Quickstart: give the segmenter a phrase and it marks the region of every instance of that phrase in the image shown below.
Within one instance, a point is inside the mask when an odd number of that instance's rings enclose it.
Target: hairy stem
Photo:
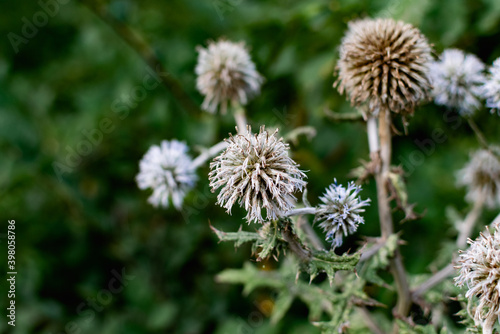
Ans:
[[[379,216],[381,228],[381,236],[384,241],[394,232],[393,222],[389,200],[388,187],[387,188],[392,153],[391,130],[391,116],[389,110],[381,109],[379,115],[379,129],[380,151],[381,168],[375,172],[375,177],[377,185],[377,193]],[[411,305],[411,297],[405,270],[399,248],[395,249],[394,256],[390,261],[390,269],[395,281],[398,295],[398,299],[396,307],[397,314],[402,317],[407,316]],[[396,334],[399,329],[395,324],[393,331]]]
[[[467,240],[472,234],[473,229],[477,220],[481,214],[483,209],[485,200],[485,196],[480,196],[474,204],[473,208],[466,217],[460,228],[459,235],[457,239],[457,245],[459,249],[465,248],[467,244]]]
[[[246,130],[247,126],[247,122],[245,109],[238,103],[234,103],[233,106],[233,112],[237,128],[238,134],[244,134]]]
[[[487,317],[482,324],[483,334],[493,334],[493,332],[494,326],[498,317],[494,312]]]
[[[173,77],[164,67],[149,44],[143,39],[141,35],[122,22],[113,17],[105,8],[105,6],[99,4],[95,1],[83,0],[79,2],[88,8],[105,23],[111,27],[119,37],[129,45],[157,75],[161,82],[165,87],[175,98],[182,107],[191,114],[195,115],[201,113],[199,106],[193,101],[183,88],[180,82]]]
[[[227,147],[227,142],[226,144],[225,140],[214,145],[208,149],[203,151],[201,154],[192,161],[193,168],[197,168],[202,165],[208,160],[219,153],[219,152],[223,150]]]
[[[309,214],[313,215],[316,214],[316,208],[312,207],[306,207],[304,208],[299,208],[290,210],[287,212],[286,212],[284,216],[287,217],[300,215]]]

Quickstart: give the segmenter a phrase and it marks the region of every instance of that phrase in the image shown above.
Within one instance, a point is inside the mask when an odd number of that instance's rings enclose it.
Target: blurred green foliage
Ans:
[[[241,287],[215,283],[214,276],[226,268],[240,268],[250,257],[250,249],[217,242],[208,222],[225,231],[236,231],[242,222],[243,212],[238,209],[230,216],[214,205],[215,197],[208,189],[208,167],[201,168],[199,186],[187,197],[185,213],[152,208],[146,201],[148,194],[137,189],[134,178],[138,171],[138,162],[149,146],[171,138],[183,139],[193,148],[215,144],[235,129],[231,116],[214,116],[207,113],[188,113],[171,92],[161,85],[146,91],[145,97],[137,93],[150,72],[142,58],[82,2],[65,0],[50,8],[45,5],[55,0],[36,2],[14,1],[2,5],[0,24],[3,37],[0,42],[0,146],[1,232],[6,233],[7,219],[16,219],[17,251],[17,324],[11,333],[259,333],[317,333],[307,320],[307,307],[297,300],[280,323],[272,325],[260,302],[270,299],[270,291],[256,291],[244,298]],[[366,133],[362,123],[334,124],[323,115],[325,107],[343,113],[353,109],[332,87],[339,44],[349,20],[369,16],[397,17],[418,26],[434,45],[437,55],[446,47],[457,47],[476,54],[489,65],[500,53],[500,6],[497,0],[360,0],[262,1],[240,0],[147,0],[143,1],[117,0],[99,3],[116,20],[131,27],[149,43],[168,72],[198,106],[202,100],[195,88],[196,47],[221,36],[246,42],[259,71],[267,78],[260,96],[248,105],[250,124],[278,126],[285,132],[302,125],[313,125],[318,131],[316,138],[292,146],[295,160],[308,172],[309,198],[313,205],[334,177],[346,183],[348,172],[367,159]],[[429,272],[446,239],[453,237],[452,223],[446,219],[446,207],[454,207],[461,215],[468,211],[463,189],[456,189],[454,171],[462,167],[469,153],[479,145],[467,125],[452,113],[444,120],[445,109],[429,104],[417,109],[406,137],[395,137],[394,164],[402,164],[408,173],[409,202],[426,215],[420,220],[399,225],[403,239],[410,241],[402,250],[408,271],[415,275]],[[80,149],[86,132],[102,128],[103,119],[107,130],[82,159],[60,176],[54,169],[54,162],[64,163],[70,151]],[[347,239],[341,251],[357,248],[362,237],[379,235],[376,205],[370,206],[358,234]],[[498,119],[483,109],[475,119],[490,141],[498,142]],[[122,270],[131,277],[112,293],[111,282]],[[378,300],[392,307],[395,292],[381,289]],[[442,129],[446,137],[444,143],[431,142],[433,129]],[[6,235],[1,235],[1,268],[6,268]],[[361,196],[375,198],[375,186],[373,181],[365,186]],[[31,31],[25,22],[42,22],[44,8],[54,13]],[[0,291],[0,308],[4,311],[8,301],[4,283]],[[12,45],[12,33],[21,36],[34,35]],[[418,163],[408,163],[413,152],[421,152]],[[481,218],[486,223],[497,213],[488,211]],[[0,332],[8,331],[3,311]],[[264,269],[276,267],[275,262],[265,262]]]

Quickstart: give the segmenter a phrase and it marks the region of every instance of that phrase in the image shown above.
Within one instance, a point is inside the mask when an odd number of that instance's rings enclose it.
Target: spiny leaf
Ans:
[[[252,232],[242,231],[241,225],[237,232],[225,232],[217,229],[211,225],[209,226],[215,234],[216,234],[220,241],[233,241],[236,248],[247,242],[254,242],[261,239],[263,238],[256,232]]]
[[[326,251],[313,251],[311,260],[306,266],[306,270],[309,275],[311,282],[320,272],[325,272],[327,275],[331,285],[333,281],[336,271],[343,270],[351,271],[354,270],[360,258],[360,254],[356,253],[351,255],[346,254],[342,255],[338,255],[331,251]]]

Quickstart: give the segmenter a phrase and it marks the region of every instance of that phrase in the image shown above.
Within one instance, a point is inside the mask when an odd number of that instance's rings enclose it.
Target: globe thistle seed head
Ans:
[[[266,220],[275,220],[294,207],[296,199],[293,194],[297,190],[302,190],[306,183],[304,179],[306,175],[298,169],[299,165],[292,160],[288,155],[289,146],[282,139],[277,137],[277,130],[270,135],[262,125],[258,134],[251,134],[251,127],[247,127],[245,134],[232,135],[227,139],[228,147],[210,165],[211,171],[209,175],[210,184],[213,193],[216,189],[221,188],[217,198],[217,204],[226,209],[230,215],[232,207],[236,202],[248,212],[246,218],[249,223],[253,221],[260,223],[264,222],[261,211],[266,208]]]
[[[470,247],[465,251],[460,253],[458,261],[459,276],[455,277],[455,284],[460,287],[466,285],[468,290],[465,296],[470,300],[475,296],[479,299],[479,303],[474,313],[474,320],[477,322],[482,322],[491,315],[500,315],[500,235],[499,226],[495,225],[495,230],[492,235],[487,227],[486,233],[481,233],[479,238],[474,241],[468,240]]]
[[[338,71],[338,79],[334,86],[338,84],[338,90],[342,95],[345,91],[352,104],[356,106],[367,105],[370,113],[377,114],[382,107],[403,115],[412,114],[415,106],[428,97],[431,87],[427,76],[428,64],[431,59],[431,48],[427,40],[417,28],[403,22],[390,19],[364,19],[349,23],[349,28],[342,42],[340,56],[337,67]]]
[[[155,145],[151,146],[139,163],[140,173],[135,177],[139,188],[144,190],[149,188],[153,189],[153,193],[148,200],[155,208],[159,206],[168,208],[170,200],[176,209],[181,209],[185,195],[189,190],[193,188],[197,180],[191,157],[187,154],[188,148],[186,144],[175,140],[169,141],[163,140],[160,146]]]
[[[364,218],[359,214],[365,211],[364,207],[369,205],[370,199],[362,200],[358,196],[362,188],[352,182],[348,183],[347,188],[338,184],[335,178],[333,185],[332,183],[320,199],[323,203],[317,207],[315,221],[322,221],[319,226],[322,227],[326,234],[326,240],[331,239],[332,247],[338,247],[342,245],[342,237],[354,233],[357,229],[358,225],[364,223]]]
[[[235,43],[224,40],[220,40],[217,42],[209,42],[207,48],[198,47],[198,61],[195,70],[197,77],[197,88],[200,93],[206,97],[201,108],[214,114],[220,106],[221,114],[226,112],[228,102],[233,102],[245,105],[251,97],[259,94],[263,78],[257,71],[243,42]]]
[[[494,61],[492,66],[489,68],[485,83],[481,88],[482,97],[486,100],[486,106],[490,109],[491,113],[497,113],[500,117],[500,57]]]
[[[467,54],[460,50],[456,49],[447,49],[442,54],[439,60],[435,61],[430,64],[430,75],[433,88],[433,92],[434,100],[436,104],[456,109],[462,116],[471,116],[481,105],[480,99],[481,91],[481,85],[486,81],[483,73],[485,66],[475,55]]]
[[[484,200],[486,205],[492,208],[498,206],[500,203],[500,163],[499,159],[500,153],[500,148],[496,147],[491,147],[490,150],[486,150],[482,149],[477,151],[472,154],[470,160],[463,169],[458,172],[458,184],[461,185],[466,186],[467,190],[466,199],[471,202],[476,202],[482,199]]]

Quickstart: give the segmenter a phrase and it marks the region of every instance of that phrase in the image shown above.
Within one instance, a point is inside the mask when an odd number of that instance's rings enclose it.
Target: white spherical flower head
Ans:
[[[361,200],[358,195],[361,190],[360,186],[356,185],[352,182],[348,183],[347,188],[338,184],[335,178],[333,185],[332,183],[320,199],[324,203],[317,206],[315,221],[323,221],[320,225],[326,233],[326,240],[331,239],[332,246],[333,248],[341,246],[343,241],[342,237],[354,233],[357,229],[358,225],[364,223],[364,218],[359,214],[365,211],[364,207],[369,205],[370,199]]]
[[[264,222],[262,215],[262,209],[266,209],[266,221],[278,219],[295,206],[296,199],[293,194],[296,190],[302,190],[306,183],[303,179],[306,175],[298,169],[299,165],[292,160],[288,155],[289,146],[282,139],[277,137],[277,130],[270,135],[262,125],[258,134],[252,134],[250,126],[246,128],[246,133],[233,136],[226,140],[228,144],[227,149],[214,159],[210,166],[211,170],[209,176],[212,193],[218,188],[222,188],[217,198],[217,204],[226,209],[230,215],[232,207],[236,202],[248,212],[246,218],[248,222]]]
[[[262,76],[258,73],[243,42],[235,43],[224,40],[220,40],[217,42],[210,42],[206,49],[201,47],[197,48],[199,53],[197,65],[195,69],[197,76],[197,88],[205,97],[202,108],[207,111],[213,113],[220,107],[221,113],[225,113],[229,101],[243,105],[247,103],[250,98],[258,94],[263,80]]]
[[[500,148],[496,147],[491,147],[490,150],[486,150],[482,149],[477,151],[472,154],[470,160],[464,168],[458,172],[458,184],[461,185],[466,186],[467,190],[466,199],[471,202],[484,201],[489,207],[494,208],[500,204],[500,163],[499,159],[500,153]]]
[[[467,54],[460,50],[456,49],[447,49],[442,54],[439,61],[431,62],[429,73],[433,87],[433,94],[436,104],[445,106],[456,109],[463,116],[471,116],[481,105],[480,99],[481,93],[481,85],[485,82],[485,77],[483,73],[485,66],[475,55]]]
[[[491,113],[497,113],[500,117],[500,57],[494,61],[492,66],[489,69],[486,81],[482,87],[482,95],[486,100],[486,106],[491,109]]]
[[[148,200],[155,207],[161,206],[168,209],[170,200],[176,209],[181,209],[185,195],[188,191],[194,187],[197,179],[191,157],[187,154],[188,148],[186,144],[173,139],[172,141],[162,141],[160,146],[152,145],[139,163],[140,171],[136,178],[139,189],[146,189],[151,188],[153,193]]]
[[[482,322],[487,318],[491,316],[500,315],[500,234],[498,225],[496,225],[495,230],[493,234],[487,229],[486,233],[481,233],[479,238],[473,241],[469,238],[468,242],[470,245],[469,249],[460,253],[458,261],[459,265],[455,268],[460,269],[459,276],[455,278],[455,284],[460,287],[466,285],[468,289],[465,297],[471,299],[475,296],[480,300],[474,314],[474,318],[476,322]]]

